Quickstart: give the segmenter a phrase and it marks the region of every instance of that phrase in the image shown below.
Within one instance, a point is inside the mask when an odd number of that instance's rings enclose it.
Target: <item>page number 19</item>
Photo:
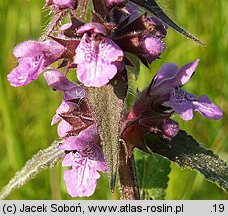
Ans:
[[[213,206],[213,210],[210,212],[224,212],[224,204],[214,204]]]

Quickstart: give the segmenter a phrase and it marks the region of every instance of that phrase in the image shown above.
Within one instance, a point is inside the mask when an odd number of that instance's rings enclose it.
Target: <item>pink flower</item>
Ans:
[[[77,84],[74,83],[68,80],[66,76],[59,71],[55,69],[51,69],[53,70],[49,70],[43,74],[49,86],[51,86],[53,89],[63,91],[64,93],[64,100],[67,101],[75,99],[79,99],[85,97],[85,91],[83,87],[81,85]]]
[[[148,35],[144,37],[140,40],[140,45],[142,50],[141,57],[142,57],[150,64],[161,55],[161,53],[165,51],[166,47],[165,43],[160,39],[160,38],[149,35]]]
[[[104,0],[106,5],[109,7],[117,5],[122,4],[126,2],[126,0]]]
[[[67,153],[63,160],[62,165],[72,167],[72,169],[64,171],[64,181],[65,181],[68,193],[73,197],[78,197],[91,196],[94,192],[96,187],[97,181],[100,177],[99,171],[103,172],[107,172],[107,165],[104,159],[103,153],[97,144],[99,140],[99,136],[98,135],[96,126],[93,125],[88,128],[82,131],[76,136],[72,136],[65,139],[60,147],[60,149],[66,150]]]
[[[187,92],[180,87],[188,82],[192,76],[198,64],[199,60],[197,60],[183,66],[180,70],[175,64],[168,63],[161,67],[157,74],[155,78],[155,82],[153,86],[150,91],[151,96],[155,95],[159,95],[164,101],[166,106],[170,107],[185,120],[190,120],[193,116],[193,111],[196,111],[200,113],[205,117],[214,119],[215,120],[219,120],[222,116],[222,111],[220,108],[210,101],[210,99],[205,95],[200,96],[199,99],[194,95]]]
[[[34,80],[36,80],[41,72],[48,66],[59,59],[64,52],[65,51],[64,47],[54,41],[48,40],[44,42],[32,41],[27,41],[20,44],[16,46],[13,52],[14,56],[18,58],[19,64],[16,68],[15,67],[7,77],[11,85],[15,87],[22,86],[26,85]]]
[[[72,9],[76,9],[76,8],[78,4],[78,0],[46,0],[45,6],[49,6],[53,5],[56,8],[60,10],[63,9],[68,9],[66,8]]]
[[[85,86],[89,86],[100,87],[108,83],[116,74],[118,70],[121,70],[122,66],[124,53],[112,40],[106,37],[106,31],[103,25],[96,23],[88,23],[81,27],[77,32],[84,35],[83,36],[80,43],[76,49],[76,56],[74,61],[77,65],[77,77]]]
[[[66,137],[71,130],[74,130],[74,123],[72,126],[71,122],[73,121],[72,119],[76,120],[77,119],[79,114],[76,112],[79,112],[80,108],[80,106],[74,101],[82,99],[85,97],[85,91],[83,87],[68,80],[64,74],[63,74],[59,71],[55,69],[48,71],[44,73],[44,76],[49,86],[56,90],[59,90],[64,92],[64,98],[62,102],[56,111],[56,113],[52,120],[51,126],[52,125],[53,125],[60,121],[61,121],[57,128],[58,134],[61,138]],[[78,126],[81,126],[79,122],[77,122]],[[66,117],[67,114],[72,117]],[[84,113],[87,110],[83,110]],[[66,118],[68,121],[65,120]],[[76,113],[74,114],[71,113]],[[65,115],[65,119],[64,118]]]

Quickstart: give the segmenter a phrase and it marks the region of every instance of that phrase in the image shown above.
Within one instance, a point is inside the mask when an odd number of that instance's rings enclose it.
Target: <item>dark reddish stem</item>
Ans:
[[[120,144],[119,159],[119,168],[118,166],[120,184],[121,196],[122,194],[121,199],[124,200],[139,200],[140,198],[138,185],[136,171],[134,159],[134,158],[133,154],[126,162],[126,154],[124,146]]]

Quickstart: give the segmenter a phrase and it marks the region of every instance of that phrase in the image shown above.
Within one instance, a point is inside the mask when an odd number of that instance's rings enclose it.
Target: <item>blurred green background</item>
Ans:
[[[0,115],[0,189],[7,184],[16,171],[20,169],[31,156],[39,150],[47,147],[57,138],[56,127],[50,127],[51,119],[61,101],[61,94],[57,92],[52,92],[45,82],[41,75],[38,80],[24,87],[15,88],[10,86],[6,78],[7,74],[18,64],[11,51],[17,44],[25,40],[38,39],[49,17],[47,11],[41,9],[45,0],[0,0],[0,7]],[[228,25],[227,15],[228,7],[228,0],[209,0],[205,1],[193,0],[159,0],[160,4],[169,15],[179,24],[206,43],[206,47],[200,46],[182,36],[171,29],[168,30],[168,36],[165,40],[167,44],[167,49],[160,60],[153,63],[150,71],[145,69],[143,74],[140,74],[139,89],[143,89],[148,83],[158,68],[165,62],[173,62],[180,66],[197,58],[201,59],[195,75],[184,88],[197,95],[206,94],[225,111],[221,121],[215,121],[204,118],[196,112],[193,120],[186,122],[177,117],[181,127],[185,129],[205,146],[213,151],[226,161],[228,161],[228,123],[228,87],[227,83],[228,77],[228,33],[226,29]],[[170,180],[167,190],[167,199],[227,199],[228,195],[215,185],[205,180],[202,175],[194,171],[181,169],[173,163],[170,175]],[[59,166],[48,170],[44,171],[24,186],[10,195],[7,199],[72,199],[66,192],[62,176],[64,170]],[[103,174],[95,193],[90,199],[118,199],[118,192],[111,194],[108,188],[107,176]]]

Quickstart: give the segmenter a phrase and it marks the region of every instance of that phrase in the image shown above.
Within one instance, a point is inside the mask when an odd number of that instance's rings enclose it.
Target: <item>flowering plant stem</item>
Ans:
[[[39,41],[45,41],[51,33],[58,25],[64,17],[66,15],[66,11],[61,11],[59,12],[54,14],[52,18],[48,24],[47,25],[43,33],[39,39]]]
[[[213,153],[200,147],[198,143],[184,131],[180,130],[179,124],[170,117],[176,112],[185,121],[191,120],[195,111],[207,118],[218,120],[222,118],[223,111],[205,95],[198,97],[182,89],[195,72],[199,59],[186,64],[179,69],[177,65],[172,63],[165,63],[155,75],[150,84],[141,92],[136,91],[136,84],[133,92],[131,86],[139,81],[138,76],[140,65],[139,61],[149,68],[152,62],[159,58],[166,48],[164,40],[167,34],[166,24],[203,46],[202,42],[180,27],[168,17],[154,0],[67,0],[46,0],[45,8],[49,8],[53,16],[39,41],[30,40],[20,43],[14,48],[13,53],[19,64],[7,76],[11,86],[17,87],[26,85],[37,79],[42,72],[48,84],[53,90],[63,91],[64,96],[52,120],[51,125],[59,123],[57,130],[58,134],[62,141],[56,143],[34,156],[0,193],[0,198],[5,198],[11,190],[22,185],[44,168],[56,164],[58,160],[62,158],[62,166],[70,168],[65,170],[63,175],[67,191],[72,197],[90,197],[94,192],[101,172],[108,172],[111,191],[114,192],[117,174],[119,176],[121,199],[164,199],[170,170],[170,163],[157,163],[162,170],[157,176],[153,170],[158,168],[153,161],[136,153],[134,162],[133,151],[136,147],[147,153],[157,153],[183,166],[199,170],[209,179],[228,189],[227,165]],[[67,73],[76,68],[77,83],[73,82],[67,78]],[[135,100],[130,103],[125,102],[129,84],[129,95],[135,95]],[[139,6],[154,13],[156,17],[143,12]],[[60,62],[55,68],[54,62]],[[135,161],[138,175],[136,176]],[[131,59],[130,55],[137,56]],[[126,104],[130,105],[127,110]],[[130,80],[133,75],[134,79]]]
[[[54,141],[49,147],[43,150],[41,150],[36,154],[29,160],[26,163],[22,169],[15,174],[15,175],[3,189],[1,190],[0,195],[0,200],[2,200],[6,198],[12,191],[20,187],[26,183],[31,179],[33,178],[43,170],[50,167],[54,167],[62,158],[65,154],[65,152],[64,151],[59,149],[60,142],[56,141]]]
[[[114,191],[115,184],[117,172],[117,168],[119,170],[119,174],[121,190],[123,199],[139,199],[138,187],[137,184],[133,157],[126,162],[126,156],[124,147],[120,143],[119,130],[118,130],[122,113],[123,113],[124,104],[124,100],[127,90],[124,79],[120,78],[115,79],[108,84],[102,87],[98,88],[87,88],[88,98],[91,105],[92,103],[93,110],[97,120],[98,128],[100,133],[101,145],[104,155],[108,165],[108,171],[110,182],[110,186],[112,191]]]
[[[136,172],[135,165],[134,156],[132,155],[126,162],[126,154],[125,149],[123,145],[120,145],[119,158],[119,165],[118,167],[119,173],[120,189],[122,197],[120,198],[123,200],[138,200],[140,199],[139,190]]]

